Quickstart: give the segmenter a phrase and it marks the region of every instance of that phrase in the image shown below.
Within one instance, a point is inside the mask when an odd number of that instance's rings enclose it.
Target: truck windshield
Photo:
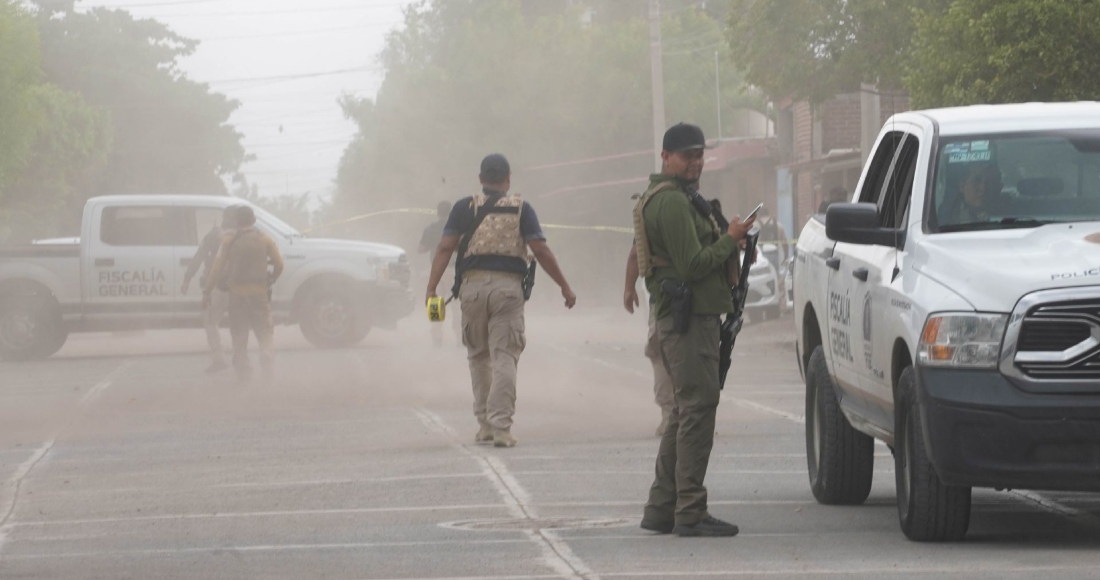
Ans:
[[[929,230],[935,232],[950,232],[1035,227],[1051,223],[1091,221],[1100,220],[1100,130],[1044,132],[986,136],[973,136],[944,139],[937,154],[934,190],[934,211],[929,212]]]
[[[304,237],[304,235],[292,226],[259,207],[253,206],[254,211],[258,219],[277,233],[285,237],[291,238],[298,237]]]

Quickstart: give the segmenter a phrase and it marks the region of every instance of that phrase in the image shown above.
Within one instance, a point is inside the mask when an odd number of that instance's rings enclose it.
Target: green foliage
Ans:
[[[387,75],[375,101],[344,99],[344,112],[359,124],[360,134],[345,152],[338,178],[339,204],[358,209],[412,205],[431,206],[458,183],[467,191],[476,183],[477,164],[488,151],[505,152],[517,168],[652,148],[649,30],[644,11],[624,8],[622,3],[600,1],[559,3],[512,0],[423,0],[406,10],[404,26],[390,35],[381,59]],[[724,113],[731,116],[738,107],[764,108],[762,99],[744,91],[742,79],[726,61],[729,52],[722,41],[721,23],[688,2],[664,17],[666,122],[687,121],[700,124],[712,138],[717,136],[714,53],[719,52]]]
[[[1100,92],[1100,14],[1100,3],[1089,0],[955,0],[946,14],[926,12],[917,19],[918,32],[913,59],[909,63],[906,84],[917,107],[1036,101],[1094,100]]]
[[[63,88],[80,93],[93,106],[107,110],[115,144],[103,167],[80,184],[90,194],[121,193],[225,193],[222,177],[234,174],[245,159],[240,135],[227,121],[239,104],[211,91],[207,85],[188,80],[178,68],[177,60],[192,53],[197,43],[179,36],[157,21],[136,19],[123,10],[94,9],[86,13],[74,12],[72,0],[37,0],[42,47],[42,66],[50,80]]]
[[[876,83],[885,88],[901,87],[901,72],[910,55],[912,38],[915,32],[914,12],[918,10],[928,14],[939,14],[950,0],[915,0],[903,3],[892,0],[731,0],[727,33],[735,64],[746,71],[746,80],[763,89],[774,98],[808,99],[819,102],[836,94],[858,90],[860,82]]]
[[[26,161],[33,143],[37,121],[36,111],[34,105],[34,91],[40,77],[37,30],[32,19],[10,0],[0,0],[0,203],[5,195],[7,187]]]
[[[104,113],[89,106],[80,95],[65,91],[53,85],[38,85],[33,92],[40,120],[29,159],[3,200],[2,216],[8,225],[8,235],[17,240],[48,237],[64,232],[74,233],[78,231],[83,199],[76,188],[87,176],[101,166],[110,150],[110,128]]]
[[[235,185],[233,192],[234,197],[241,198],[265,209],[297,229],[304,231],[320,225],[329,208],[329,204],[315,199],[311,194],[299,195],[279,195],[273,196],[261,195],[257,186],[250,184],[243,175],[238,175],[233,178]]]

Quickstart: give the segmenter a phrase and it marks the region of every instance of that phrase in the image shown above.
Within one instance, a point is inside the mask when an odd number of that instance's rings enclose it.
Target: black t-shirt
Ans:
[[[521,258],[498,256],[470,256],[461,263],[461,270],[484,270],[499,271],[523,274],[527,272],[527,263]],[[460,237],[469,233],[475,219],[472,196],[462,199],[454,205],[443,231],[443,235]],[[526,242],[546,239],[534,209],[525,200],[522,205],[520,221],[521,235]],[[484,191],[490,196],[489,205],[494,203],[502,197],[499,192]]]
[[[430,248],[430,259],[434,261],[438,244],[443,236],[445,223],[442,219],[431,224],[424,230],[421,238],[419,244],[424,247]]]

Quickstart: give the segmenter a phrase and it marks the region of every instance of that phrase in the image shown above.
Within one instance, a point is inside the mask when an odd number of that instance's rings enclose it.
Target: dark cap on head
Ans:
[[[673,152],[705,148],[705,139],[703,131],[697,126],[684,123],[678,123],[667,130],[663,139],[663,150]]]
[[[510,165],[507,159],[503,155],[494,153],[487,156],[482,160],[480,168],[480,178],[487,183],[500,183],[506,180],[510,175]]]
[[[254,211],[250,206],[245,205],[238,208],[236,214],[237,227],[249,227],[255,224],[256,218]]]

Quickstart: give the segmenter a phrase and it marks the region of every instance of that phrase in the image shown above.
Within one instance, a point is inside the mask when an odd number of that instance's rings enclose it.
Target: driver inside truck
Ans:
[[[950,225],[987,222],[994,207],[1004,204],[1003,183],[999,167],[993,161],[972,162],[962,166],[948,167],[948,193],[938,210],[938,217],[940,225]]]

